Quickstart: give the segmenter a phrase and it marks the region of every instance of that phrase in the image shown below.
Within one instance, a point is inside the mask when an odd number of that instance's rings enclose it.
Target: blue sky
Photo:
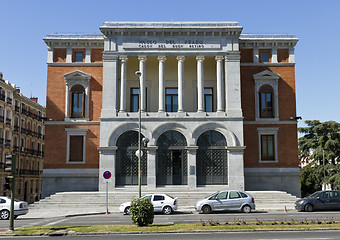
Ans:
[[[340,82],[339,72],[340,66],[339,30],[340,22],[340,1],[336,0],[321,1],[287,0],[283,1],[245,0],[239,1],[219,0],[208,0],[184,1],[172,0],[168,1],[130,0],[121,1],[109,0],[84,0],[80,1],[72,0],[34,0],[30,1],[6,0],[0,0],[1,15],[0,28],[0,72],[4,73],[4,78],[20,87],[23,94],[29,97],[34,96],[39,98],[39,103],[45,106],[46,90],[46,67],[47,50],[42,38],[48,34],[58,33],[71,34],[100,34],[99,27],[106,21],[238,21],[243,27],[243,33],[260,34],[294,34],[300,39],[296,47],[296,77],[297,115],[302,116],[303,121],[316,119],[322,121],[332,120],[340,122],[340,113],[338,109]]]

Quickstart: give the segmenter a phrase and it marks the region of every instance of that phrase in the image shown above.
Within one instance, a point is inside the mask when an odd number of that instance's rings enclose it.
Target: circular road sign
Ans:
[[[104,179],[110,179],[111,177],[111,172],[109,171],[105,171],[103,174]]]

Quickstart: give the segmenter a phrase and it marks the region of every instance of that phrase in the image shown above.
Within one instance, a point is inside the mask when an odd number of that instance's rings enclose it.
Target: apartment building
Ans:
[[[17,161],[17,172],[15,184],[15,198],[24,200],[30,203],[39,200],[41,196],[43,163],[44,151],[44,139],[45,129],[44,125],[45,115],[45,107],[38,104],[38,99],[33,97],[29,98],[20,93],[20,89],[8,81],[3,79],[3,75],[1,72],[0,77],[0,167],[2,195],[6,196],[10,196],[10,190],[6,190],[4,186],[5,180],[5,176],[11,174],[4,171],[5,156],[15,154]]]
[[[149,190],[167,186],[194,191],[198,188],[209,188],[213,186],[222,186],[227,189],[264,190],[282,190],[300,196],[295,91],[295,66],[294,49],[298,39],[293,35],[251,35],[241,34],[243,27],[236,22],[106,22],[100,28],[102,35],[47,35],[44,39],[48,49],[47,96],[46,150],[43,178],[43,195],[47,196],[59,191],[104,191],[106,186],[102,173],[109,171],[112,175],[108,185],[110,191],[136,185],[138,181],[138,158],[135,153],[138,148],[139,118],[138,109],[141,109],[141,137],[149,140],[148,144],[143,144],[141,162],[142,185]]]

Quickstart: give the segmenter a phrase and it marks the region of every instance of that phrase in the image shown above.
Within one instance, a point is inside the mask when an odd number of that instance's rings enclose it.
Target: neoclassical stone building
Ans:
[[[108,184],[110,190],[138,184],[138,159],[135,153],[138,148],[139,105],[141,110],[141,138],[149,138],[148,144],[142,146],[141,171],[143,186],[150,190],[167,186],[178,187],[193,191],[198,188],[209,188],[222,185],[229,189],[262,190],[281,190],[300,195],[297,141],[297,131],[295,94],[294,49],[298,39],[291,35],[241,35],[242,27],[236,22],[106,22],[100,28],[102,35],[47,35],[44,40],[48,48],[47,107],[46,140],[43,190],[45,196],[62,191],[104,191],[106,187],[103,176],[104,171],[110,171],[112,176]],[[136,70],[141,72],[140,77],[135,75]]]

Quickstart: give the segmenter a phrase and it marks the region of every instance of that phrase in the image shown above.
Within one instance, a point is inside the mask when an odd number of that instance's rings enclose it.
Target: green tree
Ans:
[[[130,209],[132,222],[137,225],[140,226],[148,226],[148,225],[153,223],[154,215],[154,210],[153,205],[150,199],[148,198],[136,198],[138,199],[134,199],[131,203]]]
[[[321,122],[317,120],[306,120],[307,127],[300,127],[298,130],[303,136],[299,138],[298,144],[299,146],[299,156],[300,160],[306,160],[310,163],[308,166],[303,168],[301,172],[301,185],[302,195],[316,191],[321,189],[323,182],[331,184],[334,189],[340,189],[340,168],[338,162],[340,158],[340,124],[334,121]],[[323,166],[323,165],[325,165],[325,170]],[[324,176],[326,173],[326,179]]]

